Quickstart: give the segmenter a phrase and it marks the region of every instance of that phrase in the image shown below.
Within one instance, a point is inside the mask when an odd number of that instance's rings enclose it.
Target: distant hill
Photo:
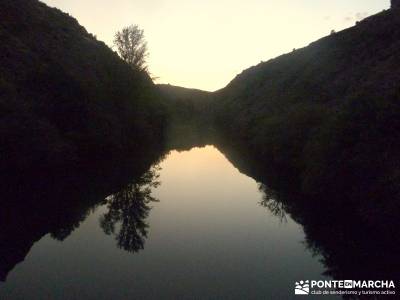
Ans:
[[[284,183],[293,185],[303,192],[317,196],[323,193],[346,195],[346,200],[342,197],[339,201],[358,201],[361,194],[372,201],[364,201],[363,211],[374,211],[374,207],[381,204],[388,212],[400,203],[400,143],[400,10],[392,9],[367,18],[353,27],[321,39],[305,47],[245,70],[224,88],[216,93],[216,123],[231,140],[248,148],[270,172],[272,177]]]
[[[159,84],[157,86],[163,100],[163,102],[166,106],[169,113],[168,115],[173,119],[173,122],[179,121],[191,121],[194,119],[202,119],[198,121],[205,121],[205,119],[211,118],[211,111],[214,104],[213,97],[213,93],[196,89],[185,88],[166,84]]]
[[[34,169],[55,170],[77,167],[90,162],[106,162],[120,157],[122,153],[142,150],[157,142],[162,134],[164,114],[157,99],[159,98],[154,84],[146,73],[133,70],[120,59],[118,55],[88,32],[73,18],[57,9],[51,8],[36,0],[2,0],[0,4],[0,133],[2,140],[0,147],[0,167],[3,174],[8,172],[18,174]]]
[[[207,144],[209,132],[213,126],[214,118],[214,106],[215,102],[213,93],[196,89],[183,88],[167,84],[161,84],[157,86],[166,108],[168,119],[168,124],[166,132],[167,149],[171,150],[173,149],[186,150],[190,149],[193,145]]]
[[[210,92],[197,89],[186,88],[172,85],[168,84],[158,84],[157,86],[163,95],[170,99],[188,100],[192,100],[205,101],[210,97],[212,93]]]

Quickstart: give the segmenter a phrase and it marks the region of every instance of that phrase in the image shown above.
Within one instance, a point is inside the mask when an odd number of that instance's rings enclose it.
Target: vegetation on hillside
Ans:
[[[114,45],[122,59],[135,70],[142,71],[147,71],[148,66],[146,61],[148,54],[147,43],[144,36],[144,31],[137,26],[139,25],[131,25],[117,32],[114,39]]]
[[[166,134],[167,149],[184,149],[189,145],[196,144],[199,139],[206,140],[209,132],[213,130],[213,125],[214,115],[213,111],[214,107],[214,101],[212,93],[200,90],[184,88],[166,84],[159,84],[158,89],[164,102],[168,118]]]
[[[110,162],[126,154],[137,155],[158,143],[161,137],[164,124],[164,113],[159,101],[159,96],[151,79],[145,71],[133,70],[114,52],[79,25],[75,19],[60,11],[35,0],[3,0],[0,5],[0,131],[2,139],[0,146],[0,166],[3,173],[21,174],[33,169],[48,170],[63,170],[82,166],[82,164]]]
[[[389,10],[366,19],[353,27],[326,37],[303,48],[251,68],[239,75],[225,88],[215,93],[163,85],[155,86],[146,71],[145,56],[147,50],[142,31],[134,25],[119,32],[121,47],[139,50],[126,56],[120,52],[126,63],[103,43],[98,41],[72,18],[35,0],[6,0],[1,3],[0,16],[0,116],[0,167],[4,174],[19,174],[36,169],[57,171],[107,162],[127,156],[139,158],[151,149],[161,147],[165,127],[170,141],[166,149],[186,147],[178,136],[204,141],[206,136],[214,134],[213,125],[229,143],[257,158],[258,162],[271,174],[269,183],[294,187],[312,199],[321,199],[321,195],[338,195],[332,202],[355,206],[359,213],[370,217],[377,211],[392,215],[400,208],[400,180],[400,64],[400,15],[397,10]],[[135,52],[142,59],[138,61],[134,57]]]
[[[390,10],[368,18],[351,28],[324,38],[303,48],[251,68],[239,75],[225,88],[217,92],[217,105],[216,123],[231,140],[236,140],[236,144],[244,145],[270,172],[272,181],[281,181],[277,184],[290,185],[320,201],[324,194],[337,195],[335,202],[355,206],[360,213],[370,217],[373,212],[385,212],[389,215],[400,209],[400,99],[400,14],[395,10]]]
[[[211,92],[204,91],[196,89],[183,88],[167,84],[159,84],[157,86],[168,109],[170,116],[175,119],[179,119],[181,121],[188,121],[198,118],[205,119],[203,118],[213,119],[213,104],[214,106],[213,96]]]

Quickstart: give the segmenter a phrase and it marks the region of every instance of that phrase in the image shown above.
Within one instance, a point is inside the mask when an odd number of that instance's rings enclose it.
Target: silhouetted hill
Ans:
[[[146,73],[133,70],[102,42],[98,41],[71,17],[60,11],[35,0],[3,0],[0,4],[0,133],[2,140],[0,147],[0,164],[1,172],[19,174],[39,168],[43,170],[62,170],[66,167],[71,168],[91,163],[109,162],[128,152],[132,155],[157,143],[161,136],[164,114],[161,110],[157,92],[153,83]]]
[[[198,101],[207,101],[209,97],[210,97],[212,93],[210,92],[197,89],[186,88],[172,85],[168,84],[158,84],[157,86],[163,95],[170,99],[186,100],[191,101],[197,100]]]
[[[168,124],[166,133],[167,149],[185,149],[200,140],[203,140],[208,134],[213,124],[214,114],[214,100],[213,93],[196,89],[191,89],[179,87],[167,84],[159,84],[158,88],[166,108],[168,119]]]
[[[174,135],[183,135],[185,136],[191,132],[195,127],[200,126],[205,127],[209,124],[213,117],[212,111],[214,102],[213,99],[213,93],[196,89],[185,88],[166,84],[159,84],[157,86],[166,108],[169,119],[168,125],[171,130],[171,126],[175,130],[178,126],[180,130],[187,127],[187,132],[186,130],[180,134],[174,133]]]
[[[400,45],[399,35],[400,15],[399,10],[389,10],[359,22],[356,26],[326,37],[305,47],[245,70],[224,88],[219,93],[224,100],[222,104],[225,109],[228,103],[234,106],[229,110],[234,111],[244,108],[243,113],[235,116],[245,118],[246,115],[257,116],[271,112],[287,110],[289,106],[306,103],[325,105],[329,102],[333,105],[363,94],[376,97],[391,96],[398,92],[400,77],[399,58],[400,54],[397,50]]]
[[[400,209],[400,151],[400,33],[400,11],[392,9],[365,19],[353,27],[326,37],[303,48],[251,68],[238,75],[228,86],[217,92],[217,124],[230,139],[245,146],[270,170],[272,181],[278,181],[282,184],[296,186],[298,190],[320,199],[322,194],[338,195],[336,201],[356,205],[362,214],[371,218],[371,212],[393,214]]]
[[[159,84],[157,86],[163,100],[163,102],[168,110],[172,121],[177,121],[178,119],[181,121],[188,121],[197,118],[204,118],[205,116],[210,114],[210,111],[214,103],[213,100],[213,93],[196,89],[192,89],[175,86],[167,84]]]

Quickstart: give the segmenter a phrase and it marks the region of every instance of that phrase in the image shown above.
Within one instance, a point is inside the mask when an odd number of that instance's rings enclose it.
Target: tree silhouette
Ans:
[[[144,37],[144,31],[137,26],[139,25],[131,25],[124,28],[116,33],[114,39],[114,45],[122,59],[130,65],[133,69],[141,71],[147,71],[147,66],[146,59],[148,55],[147,44]]]

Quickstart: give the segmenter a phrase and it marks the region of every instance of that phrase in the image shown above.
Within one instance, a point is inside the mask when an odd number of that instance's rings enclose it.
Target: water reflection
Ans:
[[[376,193],[376,206],[372,209],[357,206],[353,203],[362,203],[362,198],[367,196],[361,189],[358,194],[349,195],[339,190],[334,193],[323,193],[314,198],[304,196],[292,186],[278,181],[268,172],[268,166],[263,165],[260,161],[246,154],[246,149],[222,142],[219,146],[230,161],[238,167],[240,171],[256,179],[260,184],[260,190],[263,194],[261,205],[267,208],[276,216],[283,220],[288,216],[292,219],[301,224],[305,234],[305,245],[312,254],[320,257],[325,269],[323,274],[337,280],[352,279],[368,280],[375,279],[381,279],[396,280],[400,278],[399,270],[400,266],[400,236],[398,232],[400,228],[399,218],[394,216],[399,210],[393,206],[391,212],[384,208],[385,199],[380,194]],[[378,192],[380,187],[374,187]]]
[[[213,143],[238,170],[257,181],[261,197],[259,204],[273,214],[280,222],[299,223],[304,231],[304,244],[310,253],[320,258],[324,270],[322,275],[340,280],[347,279],[398,279],[400,241],[398,222],[392,218],[385,218],[386,214],[378,215],[381,211],[377,210],[376,216],[365,223],[365,215],[361,215],[349,204],[337,206],[330,202],[332,195],[326,194],[320,199],[307,199],[287,184],[276,183],[267,171],[268,167],[247,153],[245,148],[220,139],[213,135],[193,134],[187,141],[180,135],[171,139],[168,148],[160,151],[139,168],[126,172],[130,176],[116,180],[111,176],[97,180],[92,176],[90,181],[76,181],[66,184],[43,188],[43,183],[38,189],[36,183],[24,190],[16,187],[8,186],[9,193],[2,193],[0,216],[0,280],[4,281],[11,270],[24,259],[34,244],[47,234],[60,241],[65,241],[100,205],[104,208],[99,221],[101,229],[106,235],[114,236],[117,247],[132,254],[144,249],[151,225],[157,227],[156,220],[149,221],[152,203],[159,201],[154,194],[154,189],[160,186],[160,170],[158,166],[164,154],[173,148],[184,150]],[[172,226],[169,233],[179,243],[179,238],[192,244],[181,246],[193,260],[200,261],[205,267],[203,281],[213,276],[211,272],[218,272],[214,256],[203,254],[201,249],[184,248],[198,242],[209,243],[213,253],[224,253],[218,258],[222,261],[226,260],[224,277],[229,278],[233,261],[246,260],[249,266],[254,263],[253,270],[258,266],[261,254],[254,249],[261,249],[274,260],[276,254],[271,250],[271,246],[249,238],[243,243],[238,237],[242,235],[260,237],[266,233],[270,236],[281,234],[278,227],[274,233],[267,228],[251,227],[253,231],[247,232],[255,214],[248,203],[244,204],[240,211],[231,216],[228,212],[234,198],[229,191],[235,183],[227,181],[231,170],[226,173],[218,171],[219,157],[207,156],[207,151],[203,151],[202,160],[190,165],[180,157],[175,156],[175,161],[185,165],[182,170],[170,167],[170,173],[186,170],[189,174],[190,168],[202,170],[199,176],[207,177],[206,169],[211,170],[213,175],[226,180],[216,180],[210,178],[207,186],[217,199],[192,198],[193,206],[203,209],[207,205],[207,216],[190,212],[179,199],[168,203],[173,208],[163,212],[186,221],[185,230]],[[190,177],[192,186],[178,186],[181,181],[174,182],[174,197],[194,189],[200,191],[205,188],[193,176],[180,175],[175,178]],[[303,254],[291,244],[277,250],[286,262]],[[304,260],[299,277],[306,278],[310,272],[312,262]],[[232,258],[216,245],[219,240],[224,240],[226,248],[237,251]],[[276,265],[276,271],[259,269],[257,275],[272,276],[268,272],[276,274],[285,267]],[[167,244],[163,241],[149,249],[153,254]],[[219,235],[214,234],[212,227],[220,224],[225,230]],[[260,283],[257,287],[261,290],[274,288]],[[185,257],[183,251],[176,260],[173,265],[179,265],[179,260]],[[251,276],[251,271],[240,270],[242,276]],[[218,210],[216,201],[225,209],[225,215]],[[337,190],[335,197],[348,197]],[[141,269],[154,268],[149,262]],[[286,236],[298,239],[298,233]],[[249,252],[254,254],[245,257],[241,255]],[[262,296],[254,292],[253,299]],[[191,237],[192,232],[200,235]],[[195,227],[195,221],[202,226]],[[218,293],[218,286],[212,291]],[[225,199],[228,193],[232,198]],[[245,197],[235,200],[244,201]],[[192,282],[192,289],[197,286]],[[178,277],[177,281],[186,279]]]
[[[281,222],[285,222],[287,221],[286,212],[286,208],[284,203],[278,200],[277,195],[275,191],[269,188],[264,184],[260,182],[259,186],[259,190],[262,194],[262,199],[259,204],[263,207],[267,208],[273,215],[280,219]]]
[[[118,246],[126,250],[134,251],[143,247],[147,226],[144,220],[148,215],[150,209],[149,202],[157,200],[151,197],[150,190],[159,185],[157,172],[159,168],[155,167],[144,173],[152,164],[156,164],[163,159],[163,152],[156,150],[136,158],[118,162],[111,162],[108,167],[94,168],[85,173],[64,175],[59,178],[45,177],[32,173],[29,181],[9,183],[5,177],[0,187],[0,281],[5,281],[9,272],[19,263],[23,261],[29,252],[32,246],[44,236],[48,234],[55,240],[64,241],[86,220],[88,216],[100,206],[107,202],[109,206],[109,212],[105,214],[101,224],[105,232],[109,234],[115,231],[115,225],[121,220],[120,231],[116,234]],[[109,175],[104,178],[104,173]]]
[[[105,201],[108,211],[100,218],[100,224],[104,232],[108,235],[114,234],[118,247],[129,252],[135,253],[144,248],[145,239],[147,238],[148,229],[149,225],[145,222],[148,216],[151,208],[150,203],[160,201],[152,196],[152,191],[160,185],[159,176],[160,167],[156,165],[140,177],[140,178],[129,184],[122,190],[108,197]]]

